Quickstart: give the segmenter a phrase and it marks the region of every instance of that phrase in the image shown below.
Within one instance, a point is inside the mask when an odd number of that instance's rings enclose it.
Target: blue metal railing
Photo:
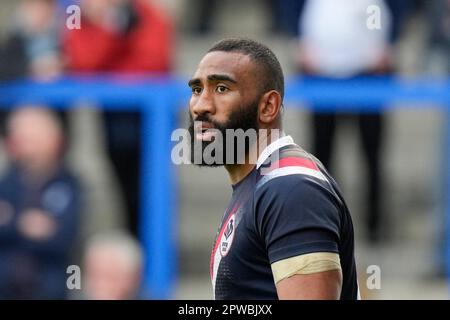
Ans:
[[[171,133],[176,126],[177,112],[186,107],[190,93],[184,81],[171,78],[132,78],[98,76],[100,77],[67,78],[46,84],[23,81],[0,85],[0,106],[9,107],[24,103],[42,103],[58,108],[71,108],[79,102],[94,102],[109,110],[129,110],[130,106],[142,112],[143,122],[142,126],[141,215],[140,233],[147,259],[145,270],[145,281],[153,297],[158,299],[171,298],[176,281],[176,249],[177,245],[176,220],[177,187],[170,155],[172,146]],[[349,111],[373,111],[393,107],[395,102],[407,103],[411,107],[431,106],[444,108],[450,105],[450,81],[422,80],[401,80],[392,78],[381,77],[368,79],[358,79],[347,81],[335,81],[304,78],[292,78],[287,82],[286,93],[286,104],[297,108],[300,102],[313,103],[318,110]],[[447,271],[450,276],[450,173],[448,166],[446,176],[448,182],[446,202],[447,209],[446,250]],[[450,130],[447,130],[446,157],[450,160]]]

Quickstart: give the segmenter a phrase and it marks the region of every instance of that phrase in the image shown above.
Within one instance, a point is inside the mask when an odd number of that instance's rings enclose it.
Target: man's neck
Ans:
[[[28,183],[32,184],[37,185],[44,183],[50,179],[59,169],[59,164],[56,162],[44,166],[40,165],[42,166],[22,165],[18,166],[23,179]]]
[[[265,148],[273,142],[279,139],[283,134],[280,128],[279,131],[280,134],[272,136],[272,132],[271,129],[267,129],[267,135],[258,135],[257,142],[251,146],[250,150],[245,156],[245,162],[242,164],[237,164],[225,165],[225,168],[228,172],[232,186],[236,184],[243,180],[256,166],[256,161],[259,157]],[[248,156],[251,154],[255,154],[255,151],[257,156],[256,159],[252,159]]]
[[[243,163],[245,164],[240,164],[226,165],[225,167],[228,172],[232,186],[238,183],[244,179],[254,168],[256,164],[247,163]]]

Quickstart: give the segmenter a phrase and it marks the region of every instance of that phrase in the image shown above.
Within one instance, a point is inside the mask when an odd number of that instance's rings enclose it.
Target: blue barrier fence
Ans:
[[[145,282],[153,297],[159,299],[171,298],[176,283],[177,243],[176,223],[177,219],[177,186],[171,159],[171,134],[177,125],[176,121],[179,110],[186,109],[190,93],[185,81],[171,78],[130,78],[105,76],[100,77],[66,78],[50,83],[39,83],[24,81],[0,85],[0,107],[11,107],[24,103],[38,103],[47,104],[55,108],[71,108],[80,103],[93,103],[109,110],[129,110],[133,108],[142,112],[142,134],[141,203],[140,232],[147,259],[145,269]],[[413,108],[433,107],[442,108],[448,116],[447,108],[450,104],[450,81],[426,80],[403,80],[392,78],[381,77],[377,78],[364,78],[345,81],[334,81],[322,79],[300,78],[291,78],[286,84],[286,105],[299,108],[301,103],[314,104],[315,109],[341,112],[362,111],[375,111],[394,107],[398,102]],[[447,208],[445,257],[447,264],[447,272],[450,277],[450,176],[450,167],[446,167],[447,189],[445,204]],[[446,142],[446,164],[450,156],[450,129],[447,127]]]

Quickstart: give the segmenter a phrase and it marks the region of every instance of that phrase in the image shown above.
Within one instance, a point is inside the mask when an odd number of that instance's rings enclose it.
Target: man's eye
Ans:
[[[199,87],[192,87],[192,89],[191,87],[192,93],[197,95],[201,93],[201,88]]]
[[[227,87],[223,86],[217,86],[216,90],[218,91],[216,92],[222,93],[226,92],[228,89]]]

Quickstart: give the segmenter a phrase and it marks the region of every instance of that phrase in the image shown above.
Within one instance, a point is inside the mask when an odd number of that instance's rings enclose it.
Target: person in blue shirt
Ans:
[[[9,160],[8,166],[0,179],[0,299],[63,299],[67,298],[66,285],[67,277],[66,270],[70,263],[71,254],[75,241],[81,206],[81,193],[79,181],[65,165],[63,160],[64,144],[62,129],[55,115],[45,108],[37,107],[23,107],[13,111],[9,119],[7,128],[6,147]]]

